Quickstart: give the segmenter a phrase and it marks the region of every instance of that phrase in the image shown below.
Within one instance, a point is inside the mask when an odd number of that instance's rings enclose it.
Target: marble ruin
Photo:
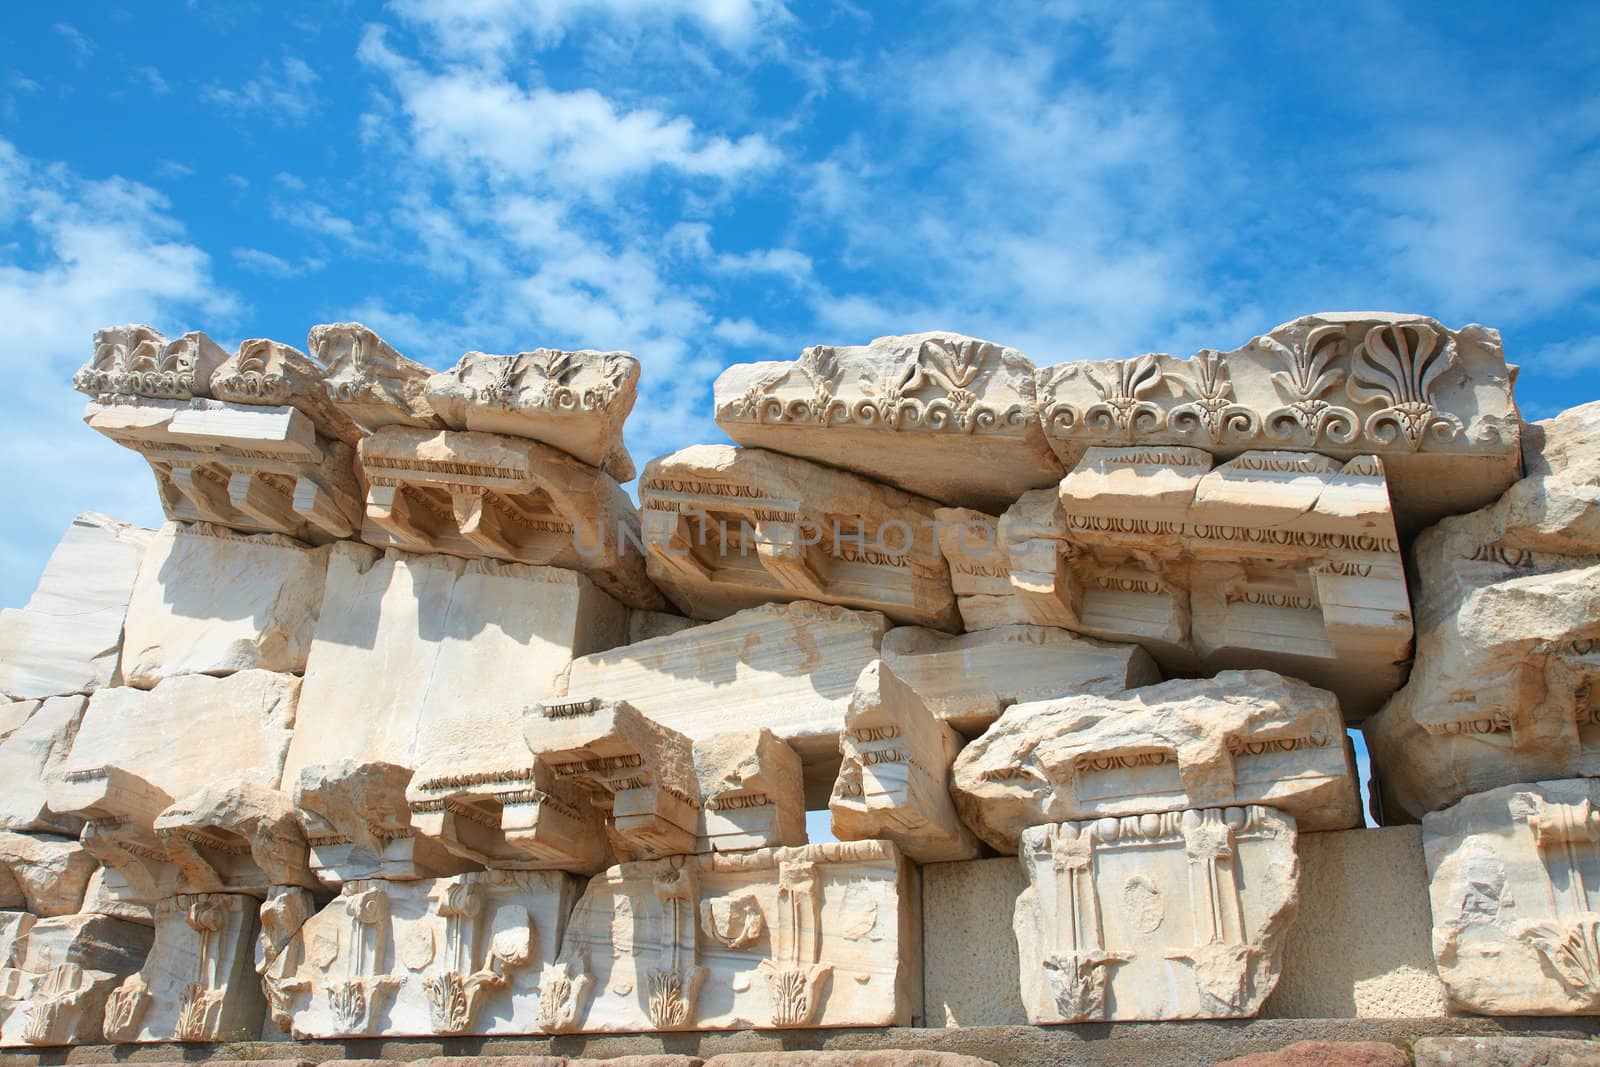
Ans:
[[[714,418],[736,444],[684,447],[635,467],[622,432],[648,372],[622,351],[468,352],[449,370],[411,360],[358,322],[315,326],[304,350],[258,338],[229,352],[204,335],[130,325],[99,330],[76,378],[89,426],[148,461],[166,524],[153,531],[87,513],[72,523],[28,603],[0,620],[0,1046],[898,1027],[960,1022],[932,974],[955,963],[971,992],[1036,1025],[1268,1016],[1316,961],[1292,940],[1327,908],[1333,842],[1368,840],[1350,727],[1371,745],[1373,817],[1419,835],[1412,902],[1432,917],[1432,979],[1453,1012],[1600,1016],[1600,614],[1600,402],[1525,425],[1496,331],[1366,311],[1306,316],[1229,350],[1039,367],[1016,349],[954,333],[919,333],[727,368],[714,385]],[[995,938],[949,929],[950,886]]]

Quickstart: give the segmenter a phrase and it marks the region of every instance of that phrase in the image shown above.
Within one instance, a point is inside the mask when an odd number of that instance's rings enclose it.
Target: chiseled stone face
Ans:
[[[593,877],[572,915],[559,960],[546,970],[541,985],[540,1026],[550,1033],[908,1025],[919,1009],[920,992],[914,870],[884,842],[846,842],[621,864]]]
[[[0,831],[0,909],[25,911],[35,916],[69,915],[78,912],[83,904],[88,883],[97,863],[79,842],[72,838]]]
[[[152,536],[151,531],[93,513],[78,515],[53,552],[26,607],[0,611],[0,695],[16,700],[87,692],[116,683],[124,618],[143,554]]]
[[[151,928],[105,915],[78,914],[33,920],[23,935],[11,943],[9,957],[0,960],[6,976],[6,996],[10,1010],[0,1015],[0,1047],[101,1044],[104,1007],[108,994],[143,962],[152,943]]]
[[[1520,423],[1498,331],[1474,324],[1455,331],[1430,318],[1375,312],[1313,314],[1284,324],[1232,351],[1203,350],[1189,360],[1153,354],[1125,360],[1071,362],[1038,370],[1036,401],[1048,440],[1068,470],[1077,465],[1089,447],[1192,446],[1225,458],[1254,449],[1314,452],[1344,460],[1360,455],[1379,455],[1390,475],[1399,527],[1406,536],[1443,516],[1488,504],[1518,477]]]
[[[542,1018],[541,977],[556,957],[580,882],[559,872],[491,871],[400,883],[376,879],[345,882],[340,895],[297,928],[264,968],[262,982],[277,1023],[298,1039],[441,1035],[458,1036],[539,1032]]]
[[[650,576],[676,606],[695,618],[714,619],[763,603],[804,600],[879,611],[899,622],[955,631],[960,626],[948,568],[937,543],[936,503],[850,473],[775,452],[700,444],[651,460],[641,477],[639,489]]]
[[[294,674],[304,670],[322,600],[328,549],[315,549],[278,534],[244,534],[209,524],[168,523],[151,540],[129,603],[122,650],[123,684],[149,688],[164,678],[185,674],[222,675],[253,668]]]
[[[89,701],[85,696],[62,696],[25,704],[33,709],[26,720],[0,742],[0,780],[7,784],[0,792],[0,828],[16,831],[57,833],[76,835],[82,826],[82,819],[50,809],[46,783],[58,775],[67,758]]]
[[[1345,829],[1362,823],[1357,784],[1336,700],[1328,692],[1264,671],[1225,672],[1212,679],[1178,679],[1112,696],[1083,695],[1014,706],[956,758],[953,789],[964,818],[983,839],[1001,852],[1014,852],[1025,827],[1100,816],[1135,816],[1194,808],[1265,804],[1286,812],[1304,830]]]
[[[1296,910],[1298,869],[1294,820],[1266,806],[1248,805],[1034,826],[1023,832],[1020,856],[1030,884],[1017,900],[1014,923],[1019,950],[1023,1002],[1031,1023],[1251,1017],[1276,985],[1284,933]]]
[[[357,322],[315,325],[308,335],[308,351],[325,369],[326,392],[333,403],[368,433],[389,425],[441,427],[445,424],[433,411],[424,395],[425,383],[434,371],[400,354],[373,331]]]
[[[1421,818],[1434,926],[1434,955],[1454,1009],[1501,1015],[1600,1014],[1600,955],[1596,940],[1600,917],[1600,779],[1573,779],[1513,785],[1471,795],[1450,807]]]
[[[1593,473],[1600,458],[1600,403],[1591,403],[1525,429],[1528,474],[1491,507],[1442,521],[1419,536],[1413,552],[1417,577],[1417,654],[1409,683],[1365,726],[1388,819],[1415,818],[1477,792],[1521,782],[1600,774],[1600,489]]]
[[[1046,442],[1034,401],[1034,365],[1016,349],[956,334],[924,333],[877,339],[864,346],[808,348],[797,361],[736,364],[723,372],[714,385],[717,424],[739,444],[786,453],[852,471],[945,504],[1001,510],[1023,491],[1053,484],[1061,477],[1061,466]]]

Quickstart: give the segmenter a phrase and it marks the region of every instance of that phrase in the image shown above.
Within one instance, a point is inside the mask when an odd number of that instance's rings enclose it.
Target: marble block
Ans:
[[[1600,918],[1600,779],[1570,779],[1512,785],[1469,796],[1454,805],[1421,818],[1433,919],[1433,950],[1453,1010],[1495,1015],[1600,1015],[1600,954],[1596,939]]]
[[[491,871],[397,883],[375,879],[346,882],[339,896],[306,920],[265,965],[262,981],[275,1015],[296,1039],[523,1034],[541,1030],[544,1008],[540,977],[555,960],[581,882],[558,872]]]
[[[400,354],[373,331],[358,322],[314,325],[308,334],[308,352],[325,368],[324,383],[330,400],[366,432],[374,432],[386,426],[397,425],[442,428],[444,423],[433,411],[424,394],[426,383],[433,370]]]
[[[142,556],[152,536],[151,531],[95,513],[83,513],[75,519],[49,559],[32,596],[24,608],[0,610],[0,696],[20,700],[87,692],[117,683],[124,619]]]
[[[1081,695],[1014,706],[956,758],[952,788],[962,814],[981,838],[1001,852],[1013,852],[1026,826],[1105,816],[1138,816],[1197,808],[1268,804],[1289,814],[1302,831],[1344,829],[1362,824],[1357,778],[1336,700],[1327,692],[1266,671],[1229,671],[1210,679],[1178,679],[1112,696]]]
[[[469,870],[471,862],[445,848],[435,837],[417,833],[405,792],[415,773],[409,768],[395,764],[349,759],[301,768],[293,787],[293,802],[307,834],[310,867],[324,885],[334,888],[347,881],[374,878],[409,880],[453,874]]]
[[[650,461],[641,477],[639,490],[650,577],[684,614],[710,621],[767,602],[804,600],[879,611],[899,622],[955,631],[960,625],[948,567],[937,545],[934,502],[852,474],[774,452],[701,444]]]
[[[0,1047],[88,1045],[101,1044],[103,1011],[108,994],[143,962],[152,944],[152,931],[147,927],[105,915],[81,914],[34,920],[12,943],[9,955],[0,961]]]
[[[891,845],[881,842],[846,842],[620,864],[591,879],[569,922],[560,957],[541,977],[541,1027],[554,1033],[910,1025],[921,1007],[916,872]]]
[[[304,670],[323,593],[328,549],[310,547],[278,534],[245,534],[207,523],[168,523],[155,535],[145,555],[129,604],[122,648],[121,667],[123,683],[148,689],[164,678],[185,674],[222,675],[253,668],[294,674]]]
[[[82,826],[82,819],[52,810],[49,803],[47,783],[58,775],[67,760],[87,708],[88,698],[83,696],[63,696],[30,703],[34,709],[25,721],[0,742],[0,780],[9,784],[0,793],[0,828],[17,831],[76,835]]]
[[[44,917],[75,914],[82,908],[89,881],[96,867],[95,858],[76,840],[71,838],[0,831],[0,909],[21,911]]]
[[[1386,821],[1413,819],[1478,792],[1520,782],[1600,775],[1600,489],[1593,474],[1600,459],[1600,403],[1590,403],[1524,429],[1527,474],[1492,505],[1472,514],[1445,519],[1419,536],[1412,551],[1417,585],[1417,652],[1410,680],[1366,726]]]
[[[1294,820],[1266,806],[1250,805],[1033,826],[1023,832],[1019,856],[1030,882],[1017,901],[1014,915],[1024,1008],[1032,1024],[1176,1019],[1247,1018],[1257,1013],[1277,982],[1285,933],[1297,907],[1298,869]]]
[[[1062,470],[1045,437],[1035,402],[1034,365],[1016,349],[958,334],[922,333],[879,338],[864,346],[806,348],[797,361],[735,364],[721,374],[714,385],[716,423],[740,445],[780,452],[852,471],[942,503],[1002,510],[1023,491],[1055,484]]]

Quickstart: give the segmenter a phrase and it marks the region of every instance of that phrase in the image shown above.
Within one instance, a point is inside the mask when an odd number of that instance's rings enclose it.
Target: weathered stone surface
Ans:
[[[852,696],[840,741],[843,759],[829,804],[833,834],[841,840],[889,839],[912,860],[921,863],[967,859],[977,855],[981,847],[957,813],[949,792],[950,766],[963,742],[952,727],[934,718],[915,690],[897,677],[888,665],[879,660],[863,669]]]
[[[1012,591],[1035,621],[1107,639],[1139,641],[1170,674],[1193,674],[1231,668],[1269,668],[1336,691],[1348,719],[1359,722],[1381,705],[1403,681],[1412,633],[1410,607],[1383,467],[1373,455],[1341,462],[1311,453],[1246,452],[1212,471],[1210,454],[1197,448],[1090,448],[1057,490],[1026,493],[999,521],[999,537],[1010,558]]]
[[[266,1004],[252,962],[257,929],[259,901],[254,897],[228,893],[207,893],[164,898],[155,908],[154,943],[140,970],[123,981],[106,998],[103,1027],[106,1040],[120,1043],[163,1041],[211,1042],[259,1033]]]
[[[552,700],[602,697],[630,703],[653,720],[699,741],[736,726],[743,729],[767,728],[794,747],[808,765],[827,764],[828,771],[822,794],[831,789],[838,737],[857,676],[875,658],[888,623],[881,614],[808,603],[767,605],[743,611],[722,620],[605,652],[576,658],[552,690]]]
[[[762,1067],[765,1063],[782,1067],[996,1067],[991,1061],[963,1054],[912,1049],[892,1050],[885,1049],[862,1051],[811,1051],[723,1053],[705,1061],[706,1067]]]
[[[0,909],[25,911],[35,916],[71,915],[80,910],[95,861],[78,841],[68,838],[6,832],[0,832]]]
[[[222,675],[249,669],[303,672],[323,594],[328,549],[314,549],[278,534],[244,534],[206,523],[168,523],[156,534],[146,552],[129,604],[122,648],[121,669],[124,684],[149,688],[164,678],[185,674]]]
[[[1419,1037],[1412,1046],[1415,1067],[1595,1067],[1600,1064],[1600,1047],[1593,1041],[1540,1037],[1503,1036],[1485,1037],[1428,1037]]]
[[[1411,1060],[1402,1049],[1395,1045],[1382,1042],[1303,1041],[1295,1043],[1273,1052],[1254,1053],[1217,1063],[1217,1067],[1411,1067]]]
[[[802,762],[792,748],[768,729],[738,730],[716,735],[694,745],[693,758],[700,799],[694,852],[698,854],[806,844],[807,838]]]
[[[739,444],[789,454],[851,471],[943,503],[1001,510],[1024,491],[1056,483],[1062,470],[1045,439],[1034,400],[1034,365],[1015,349],[957,334],[924,333],[877,339],[865,346],[807,348],[797,361],[736,364],[723,372],[714,385],[717,424]]]
[[[1265,806],[1251,805],[1034,826],[1023,832],[1020,856],[1031,883],[1017,901],[1014,928],[1019,948],[1023,1003],[1033,1024],[1110,1020],[1250,1017],[1257,1012],[1277,981],[1284,933],[1296,909],[1298,872],[1293,820]]]
[[[0,780],[7,784],[0,792],[0,829],[29,832],[76,834],[82,827],[81,819],[51,810],[47,794],[46,782],[57,775],[67,758],[80,727],[88,701],[85,696],[62,696],[31,703],[35,710],[0,743]]]
[[[559,961],[544,972],[540,1024],[549,1032],[573,1032],[906,1025],[918,1011],[920,996],[914,871],[891,846],[880,842],[849,842],[622,864],[594,877],[571,917]]]
[[[549,444],[625,483],[637,473],[622,441],[622,427],[635,402],[640,363],[627,352],[563,351],[542,348],[513,355],[491,355],[468,351],[452,369],[434,375],[425,383],[425,400],[450,428],[513,435]]]
[[[202,332],[189,332],[171,341],[149,326],[133,324],[97,330],[93,340],[94,348],[89,362],[74,375],[73,387],[91,397],[141,397],[184,400],[210,396],[210,378],[230,355]]]
[[[468,558],[486,557],[584,571],[600,586],[631,606],[654,609],[666,603],[646,576],[637,510],[614,478],[552,446],[503,434],[394,426],[382,428],[361,442],[358,452],[368,489],[361,539],[378,547],[395,547],[417,552],[442,552]]]
[[[641,477],[639,491],[649,558],[648,574],[681,611],[696,618],[714,619],[767,602],[805,600],[880,611],[901,623],[960,629],[948,568],[937,544],[933,502],[852,474],[773,452],[701,444],[650,461]]]
[[[1445,515],[1467,511],[1490,502],[1518,477],[1520,423],[1498,331],[1473,324],[1454,332],[1433,319],[1380,312],[1313,314],[1280,326],[1229,353],[1204,350],[1188,361],[1154,354],[1121,361],[1075,362],[1044,368],[1037,372],[1037,403],[1048,439],[1068,469],[1078,464],[1087,448],[1099,446],[1195,446],[1225,459],[1255,449],[1313,451],[1344,460],[1360,455],[1380,455],[1391,477],[1400,530],[1408,535]]]
[[[293,801],[306,830],[312,869],[325,884],[335,887],[347,881],[372,878],[407,880],[459,873],[469,868],[465,859],[446,850],[436,839],[415,832],[405,792],[414,775],[412,769],[395,764],[349,759],[301,768],[293,787]]]
[[[424,395],[425,385],[433,370],[398,353],[376,333],[358,322],[314,325],[308,336],[308,348],[313,358],[325,368],[325,387],[332,402],[368,433],[390,425],[442,427],[443,423],[434,413]]]
[[[307,843],[290,798],[280,790],[248,784],[214,784],[180,798],[156,817],[152,826],[177,874],[169,890],[178,893],[248,893],[264,899],[274,887],[316,888],[317,882],[309,867]]]
[[[1302,830],[1344,829],[1362,823],[1357,783],[1336,701],[1330,693],[1265,671],[1229,671],[1207,680],[1178,679],[1115,696],[1077,696],[1014,706],[956,758],[952,787],[964,817],[981,838],[1002,852],[1013,852],[1025,827],[1100,816],[1135,816],[1200,807],[1268,804],[1291,815]]]
[[[1600,780],[1572,779],[1509,786],[1469,796],[1452,807],[1423,816],[1422,829],[1434,925],[1434,953],[1453,1008],[1490,1014],[1600,1014],[1600,955],[1595,936],[1600,920],[1600,838],[1595,811],[1600,808]]]
[[[210,379],[210,395],[219,400],[248,406],[293,408],[308,417],[320,435],[352,445],[361,437],[361,431],[349,415],[332,402],[326,387],[326,368],[316,359],[286,344],[262,338],[244,340],[236,352],[216,368]]]
[[[79,915],[37,919],[12,945],[10,956],[0,962],[0,1010],[0,1042],[2,1046],[96,1044],[102,1040],[102,1015],[107,994],[141,965],[152,943],[151,929],[104,915]]]
[[[285,781],[296,782],[305,767],[348,760],[391,763],[418,770],[418,778],[510,769],[504,744],[520,736],[523,709],[546,693],[572,656],[614,647],[626,633],[626,611],[581,575],[565,570],[494,561],[376,551],[357,544],[340,544],[331,550],[325,595],[306,671],[302,716],[289,751]],[[531,759],[519,750],[509,764],[525,765]],[[484,745],[484,738],[499,738],[499,745]]]
[[[263,981],[276,1020],[285,1021],[296,1038],[525,1033],[539,1029],[545,1014],[540,976],[554,960],[580,882],[561,873],[488,871],[442,879],[399,882],[360,880],[345,883],[340,896],[306,921],[265,967]]]
[[[53,552],[26,607],[0,611],[0,695],[15,700],[85,692],[116,683],[124,617],[142,556],[152,532],[96,513],[79,514]]]
[[[976,736],[1012,704],[1080,694],[1112,694],[1161,681],[1160,672],[1150,655],[1136,644],[1115,644],[1078,636],[1060,628],[1029,625],[1012,625],[954,636],[918,627],[897,627],[885,633],[881,646],[882,660],[903,681],[910,685],[935,716],[969,736]]]
[[[1413,555],[1417,577],[1417,654],[1410,681],[1365,728],[1381,788],[1386,820],[1415,818],[1474,793],[1518,782],[1600,774],[1600,489],[1593,474],[1600,457],[1600,403],[1591,403],[1525,429],[1528,474],[1490,508],[1442,521],[1418,537]]]

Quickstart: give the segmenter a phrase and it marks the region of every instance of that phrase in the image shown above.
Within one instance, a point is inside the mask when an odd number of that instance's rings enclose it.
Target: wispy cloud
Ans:
[[[296,123],[305,121],[318,107],[320,102],[315,87],[320,79],[316,72],[303,59],[288,55],[280,63],[263,62],[257,75],[236,85],[213,84],[207,87],[203,96],[226,111],[237,114],[262,114],[275,123]]]
[[[52,26],[53,31],[63,39],[72,53],[76,65],[82,67],[97,50],[97,44],[71,23],[59,22]]]
[[[287,278],[315,272],[325,265],[323,260],[315,258],[305,258],[296,263],[260,249],[246,247],[234,249],[231,253],[232,260],[243,268],[254,273],[275,278]]]

